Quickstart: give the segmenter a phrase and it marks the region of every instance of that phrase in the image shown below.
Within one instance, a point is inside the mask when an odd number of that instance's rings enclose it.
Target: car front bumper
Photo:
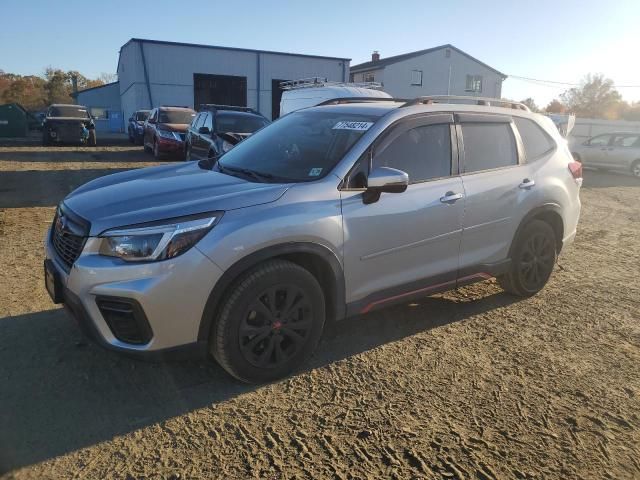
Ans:
[[[157,140],[158,144],[158,149],[160,153],[165,154],[172,154],[179,155],[184,153],[184,149],[185,145],[183,141],[172,140],[160,137],[159,136]]]
[[[78,322],[84,333],[90,338],[106,348],[137,354],[157,354],[184,347],[197,347],[202,351],[203,345],[198,343],[198,334],[206,303],[215,284],[222,274],[222,270],[196,248],[192,248],[182,255],[172,259],[158,262],[130,263],[97,254],[99,239],[89,237],[82,253],[71,268],[67,270],[55,251],[48,233],[45,244],[46,261],[59,280],[60,293],[59,297],[66,308]],[[104,304],[114,306],[130,305],[134,314],[125,314],[115,321]],[[147,321],[148,331],[141,341],[129,341],[131,329],[139,325]]]

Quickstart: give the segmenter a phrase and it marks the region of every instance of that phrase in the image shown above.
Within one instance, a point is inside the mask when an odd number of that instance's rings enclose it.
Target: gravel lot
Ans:
[[[575,245],[563,253],[548,288],[532,299],[520,300],[507,296],[491,281],[331,326],[306,372],[268,386],[245,386],[234,381],[213,362],[179,361],[152,364],[127,358],[86,343],[72,320],[50,302],[42,282],[42,240],[56,205],[71,189],[99,175],[152,164],[139,147],[55,148],[16,146],[0,148],[0,469],[2,478],[440,478],[599,478],[640,478],[640,182],[628,176],[587,172],[582,196],[583,213]]]

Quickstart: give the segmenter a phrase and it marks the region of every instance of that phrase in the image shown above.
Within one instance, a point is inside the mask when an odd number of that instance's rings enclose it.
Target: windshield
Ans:
[[[148,117],[150,112],[148,111],[137,111],[135,115],[135,120],[138,121],[145,121]]]
[[[187,124],[191,123],[196,114],[196,113],[192,111],[176,110],[160,110],[159,113],[159,123]]]
[[[267,120],[258,116],[244,114],[240,113],[224,112],[220,112],[216,117],[216,122],[215,129],[216,133],[253,133],[268,124]]]
[[[84,119],[89,118],[88,114],[87,109],[81,106],[52,106],[49,110],[48,117],[53,117],[81,118]]]
[[[233,149],[223,155],[218,163],[221,168],[248,170],[272,177],[276,180],[297,182],[312,181],[325,176],[342,158],[354,144],[373,124],[380,117],[372,115],[360,115],[341,112],[300,111],[285,116],[239,144]]]

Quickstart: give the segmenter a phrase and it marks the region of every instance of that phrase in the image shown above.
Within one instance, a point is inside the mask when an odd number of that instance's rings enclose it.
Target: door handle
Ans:
[[[532,187],[535,186],[535,181],[527,178],[526,178],[519,184],[519,188],[523,189],[527,189]]]
[[[449,204],[454,203],[458,200],[464,198],[464,194],[460,193],[455,193],[452,191],[448,191],[444,196],[440,198],[440,202]]]

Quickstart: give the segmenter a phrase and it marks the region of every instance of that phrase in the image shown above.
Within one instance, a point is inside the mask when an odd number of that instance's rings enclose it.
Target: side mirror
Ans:
[[[407,173],[397,169],[386,167],[378,167],[371,171],[367,179],[367,188],[363,195],[363,202],[366,204],[375,203],[380,197],[381,193],[402,193],[407,189],[409,182],[409,177]]]
[[[204,126],[203,126],[198,129],[198,133],[201,134],[206,135],[210,134],[210,130],[208,127]]]
[[[129,117],[129,122],[131,122],[135,119],[133,117]]]

